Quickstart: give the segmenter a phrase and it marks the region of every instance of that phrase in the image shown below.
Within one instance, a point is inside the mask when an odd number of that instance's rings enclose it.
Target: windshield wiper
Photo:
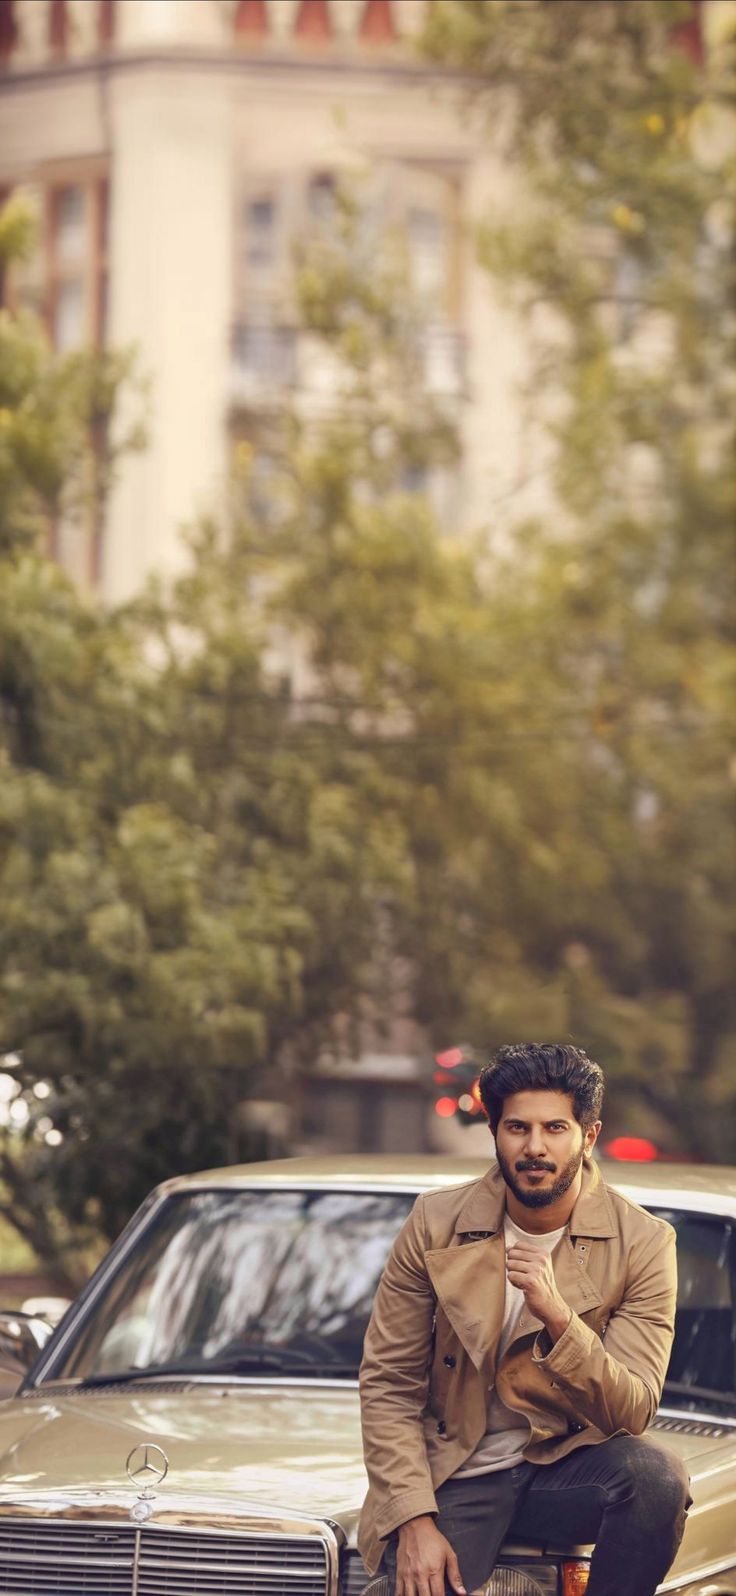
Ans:
[[[343,1363],[326,1360],[322,1361],[301,1356],[290,1359],[287,1353],[282,1361],[277,1354],[270,1359],[268,1355],[252,1357],[242,1356],[228,1358],[222,1361],[213,1360],[203,1372],[246,1373],[269,1367],[289,1373],[310,1376],[318,1374],[322,1377],[334,1374],[343,1375],[350,1372],[357,1380],[357,1365],[353,1363]]]
[[[230,1355],[220,1360],[216,1358],[179,1361],[129,1367],[119,1371],[92,1374],[79,1381],[78,1388],[83,1388],[139,1382],[151,1378],[228,1374],[244,1374],[271,1371],[281,1373],[298,1371],[323,1377],[334,1374],[344,1375],[348,1373],[357,1376],[356,1366],[351,1363],[316,1362],[307,1355],[288,1349],[264,1349]]]

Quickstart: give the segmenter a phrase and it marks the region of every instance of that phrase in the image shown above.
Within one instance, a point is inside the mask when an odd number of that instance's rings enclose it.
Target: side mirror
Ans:
[[[17,1372],[19,1381],[31,1367],[53,1333],[52,1327],[47,1321],[21,1311],[6,1310],[0,1312],[0,1369],[12,1374]]]
[[[41,1320],[55,1329],[71,1305],[71,1299],[65,1297],[49,1296],[39,1296],[26,1299],[21,1305],[21,1313],[35,1320]]]

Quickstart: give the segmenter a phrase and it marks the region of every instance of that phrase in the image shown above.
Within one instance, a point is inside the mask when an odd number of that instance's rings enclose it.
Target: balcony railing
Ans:
[[[241,323],[234,326],[231,344],[230,386],[232,402],[237,406],[246,406],[276,400],[296,386],[298,333],[296,328],[253,323]]]
[[[244,322],[234,325],[231,342],[230,399],[235,408],[250,408],[282,402],[288,393],[297,396],[313,408],[327,410],[341,388],[340,367],[332,352],[311,334],[290,326]],[[445,323],[427,326],[421,337],[420,352],[426,391],[435,398],[458,402],[465,392],[466,342],[462,333]]]

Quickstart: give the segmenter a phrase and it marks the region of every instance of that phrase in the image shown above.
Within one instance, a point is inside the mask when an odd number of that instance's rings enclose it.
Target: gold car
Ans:
[[[364,1488],[356,1378],[363,1336],[376,1284],[390,1244],[418,1192],[475,1178],[486,1164],[435,1158],[353,1157],[275,1162],[179,1178],[158,1188],[139,1211],[39,1356],[16,1395],[0,1403],[0,1591],[18,1596],[329,1596],[358,1596],[368,1579],[354,1545]],[[696,1596],[736,1596],[736,1411],[734,1405],[736,1171],[672,1165],[616,1165],[605,1170],[612,1184],[677,1228],[680,1275],[676,1336],[665,1394],[655,1427],[689,1463],[695,1501],[678,1559],[661,1589]],[[576,1596],[586,1588],[590,1548],[508,1544],[489,1589],[493,1596]]]

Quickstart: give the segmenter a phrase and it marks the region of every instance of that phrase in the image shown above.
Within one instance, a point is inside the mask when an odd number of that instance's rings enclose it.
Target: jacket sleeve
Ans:
[[[409,1518],[437,1511],[421,1420],[427,1404],[432,1347],[435,1299],[424,1262],[425,1244],[424,1199],[420,1196],[397,1238],[378,1288],[366,1337],[360,1373],[361,1410],[364,1454],[375,1511],[376,1533],[384,1538]]]
[[[636,1436],[644,1431],[655,1416],[667,1370],[673,1337],[677,1290],[675,1232],[665,1221],[655,1221],[650,1232],[633,1246],[628,1279],[622,1302],[611,1316],[603,1339],[575,1313],[563,1334],[551,1349],[545,1331],[536,1339],[533,1358],[575,1404],[582,1418],[609,1436],[622,1429]]]

